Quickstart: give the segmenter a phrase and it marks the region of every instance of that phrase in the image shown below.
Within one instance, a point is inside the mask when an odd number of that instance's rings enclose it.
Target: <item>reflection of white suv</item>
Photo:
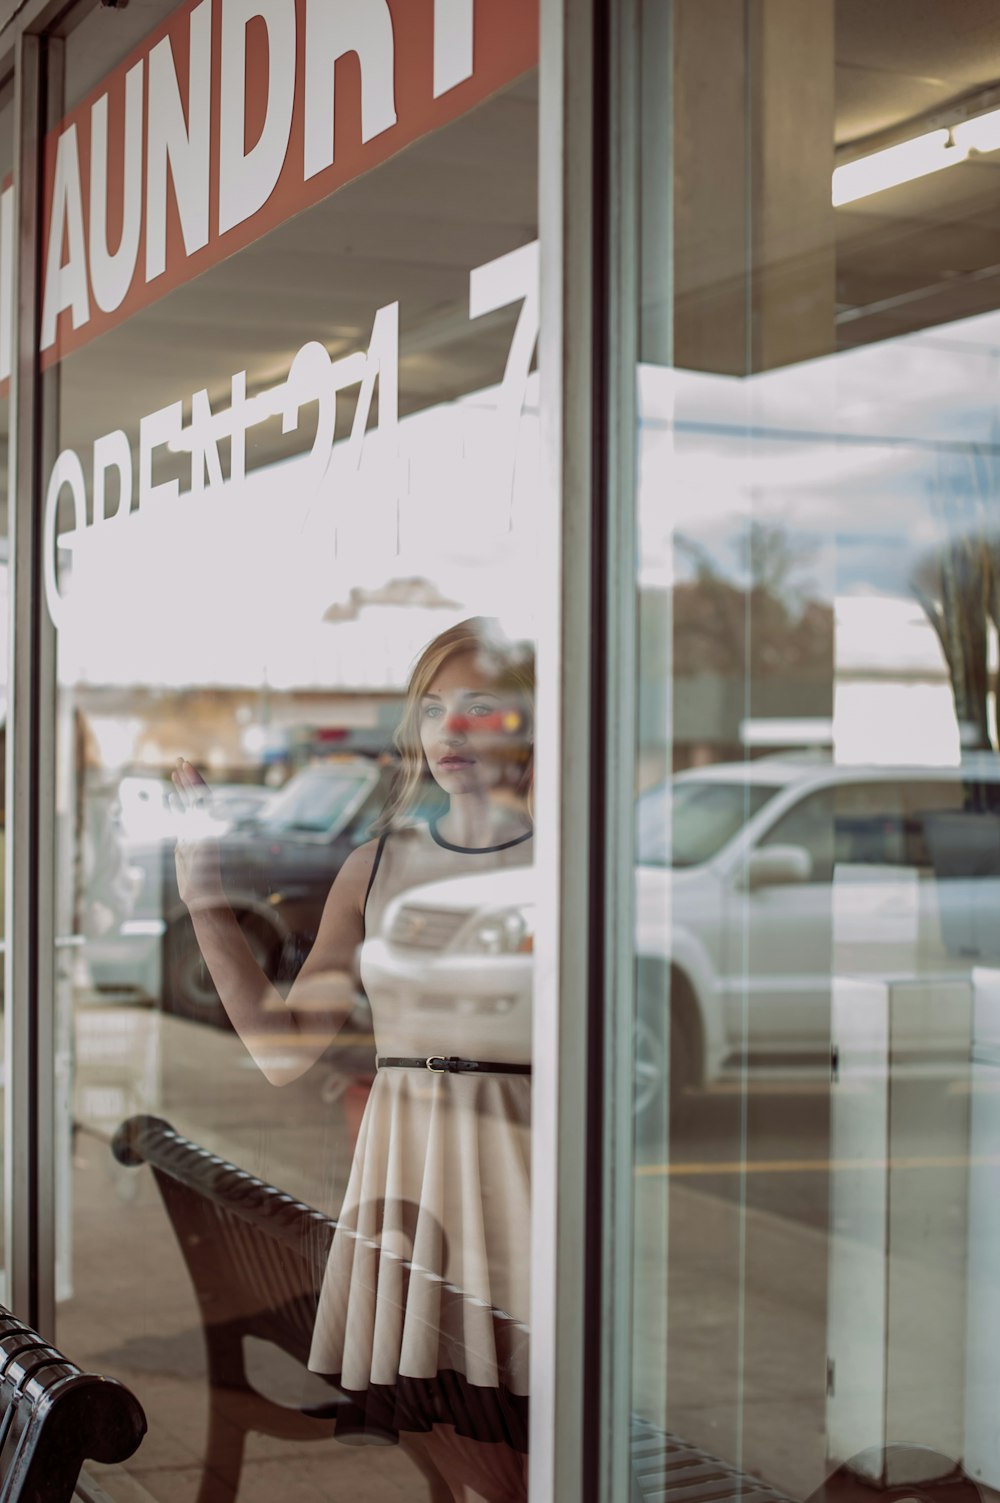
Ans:
[[[405,995],[412,1007],[419,1008],[429,998],[462,1012],[510,1016],[531,1006],[535,903],[532,869],[522,866],[429,883],[405,891],[387,906],[380,936],[365,946],[365,968],[368,975],[377,975],[381,986]]]
[[[716,1080],[731,1065],[794,1064],[829,1054],[831,976],[941,976],[1000,961],[1000,757],[967,758],[960,769],[837,767],[822,760],[767,759],[688,771],[640,796],[637,807],[637,1110],[641,1125],[652,1127],[666,1108],[668,1057],[672,1100],[678,1103],[686,1086]],[[528,1005],[534,907],[530,873],[522,869],[426,885],[402,895],[389,908],[374,960],[392,984],[418,997],[443,994],[476,1005]],[[961,1046],[946,1009],[929,1008],[922,1042],[928,1054],[942,1056]]]

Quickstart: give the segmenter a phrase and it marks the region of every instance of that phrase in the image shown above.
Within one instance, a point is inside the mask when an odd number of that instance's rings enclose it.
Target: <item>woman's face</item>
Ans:
[[[490,791],[504,781],[513,767],[523,767],[525,718],[516,694],[499,687],[494,677],[484,671],[474,651],[454,656],[439,670],[422,699],[420,709],[420,740],[430,771],[443,790],[451,795]]]

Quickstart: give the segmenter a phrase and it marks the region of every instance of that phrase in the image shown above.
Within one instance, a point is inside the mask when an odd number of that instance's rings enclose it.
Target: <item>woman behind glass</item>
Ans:
[[[507,642],[494,621],[477,617],[445,631],[425,649],[414,668],[396,741],[401,763],[374,838],[349,855],[331,887],[313,947],[286,998],[272,986],[255,960],[224,893],[218,849],[212,841],[181,840],[177,850],[178,884],[209,971],[233,1025],[266,1077],[277,1086],[296,1079],[319,1057],[351,1013],[356,955],[372,1009],[379,1066],[363,1120],[320,1297],[309,1366],[332,1377],[352,1402],[344,1431],[387,1438],[401,1433],[410,1449],[440,1472],[456,1501],[497,1503],[526,1498],[529,1247],[530,1016],[528,1007],[478,995],[465,970],[461,996],[419,996],[418,1004],[392,981],[391,957],[381,936],[383,914],[397,896],[430,882],[468,880],[472,909],[480,874],[531,864],[533,657],[527,645]],[[182,760],[173,777],[185,808],[200,802],[207,789],[195,770]]]

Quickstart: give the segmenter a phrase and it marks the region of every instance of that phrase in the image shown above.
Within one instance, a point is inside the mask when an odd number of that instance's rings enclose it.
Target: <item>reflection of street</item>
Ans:
[[[208,1027],[138,1004],[118,1004],[77,1008],[77,1030],[88,1046],[79,1053],[76,1084],[77,1126],[85,1133],[108,1141],[120,1119],[138,1109],[166,1116],[184,1134],[313,1204],[342,1187],[357,1122],[371,1076],[363,1071],[369,1053],[374,1071],[374,1046],[369,1036],[344,1031],[302,1079],[280,1090],[268,1084],[232,1031]],[[115,1091],[105,1087],[113,1072]]]
[[[726,1081],[693,1099],[689,1116],[673,1137],[670,1165],[648,1161],[637,1168],[638,1177],[663,1176],[727,1201],[744,1203],[824,1232],[829,1228],[830,1175],[864,1174],[890,1167],[926,1177],[939,1173],[949,1174],[967,1156],[941,1150],[943,1144],[955,1145],[964,1135],[970,1089],[968,1070],[900,1073],[893,1083],[896,1120],[906,1124],[905,1136],[896,1138],[890,1160],[876,1154],[843,1157],[831,1141],[829,1084],[823,1079]],[[861,1101],[861,1086],[847,1089]]]
[[[858,1204],[892,1172],[893,1216],[887,1257],[874,1247],[872,1266],[894,1292],[902,1316],[892,1336],[896,1374],[913,1373],[917,1388],[904,1394],[893,1423],[918,1427],[897,1440],[924,1440],[914,1403],[934,1401],[919,1321],[910,1312],[965,1308],[969,1071],[922,1073],[894,1080],[892,1152],[840,1155],[835,1139],[829,1082],[818,1074],[725,1081],[695,1099],[667,1154],[650,1148],[635,1169],[637,1247],[635,1408],[681,1436],[798,1496],[806,1496],[825,1475],[831,1425],[828,1358],[865,1298],[856,1229],[831,1224],[831,1195],[849,1207]],[[937,1356],[937,1369],[961,1381],[964,1365],[965,1319],[951,1321]],[[837,1260],[855,1282],[846,1305],[838,1304]],[[866,1338],[881,1352],[882,1332],[873,1328]],[[866,1104],[859,1090],[850,1107],[862,1115]],[[670,1355],[664,1384],[664,1330]]]

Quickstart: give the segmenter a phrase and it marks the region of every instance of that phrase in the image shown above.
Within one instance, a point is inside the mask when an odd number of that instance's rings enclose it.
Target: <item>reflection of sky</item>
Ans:
[[[641,370],[640,517],[642,575],[650,585],[692,576],[705,559],[731,584],[747,583],[747,535],[752,523],[772,529],[783,538],[791,594],[835,604],[833,751],[838,763],[954,765],[960,757],[961,734],[941,645],[912,590],[914,574],[934,553],[959,537],[1000,536],[1000,432],[996,399],[1000,360],[1000,313],[838,354],[743,380],[655,368]]]
[[[835,544],[834,572],[813,574],[822,596],[865,589],[905,595],[915,562],[949,535],[983,527],[978,498],[993,506],[1000,491],[1000,459],[988,451],[1000,442],[996,396],[1000,362],[1000,314],[991,313],[947,327],[910,335],[745,379],[645,367],[640,378],[643,430],[641,447],[643,564],[658,579],[670,568],[671,527],[698,540],[726,575],[738,582],[737,541],[751,519],[783,527],[795,543],[819,552]]]
[[[365,463],[360,476],[346,477],[336,461],[318,496],[294,460],[252,473],[239,493],[182,497],[88,538],[75,557],[77,595],[73,628],[60,642],[60,674],[97,683],[208,684],[398,688],[416,652],[434,634],[466,614],[496,614],[514,635],[533,633],[536,609],[558,579],[558,561],[538,545],[540,510],[550,507],[540,464],[537,377],[531,378],[515,456],[501,452],[493,423],[497,391],[483,391],[401,421],[399,463]],[[640,578],[660,586],[691,572],[690,558],[674,550],[674,533],[687,535],[737,584],[746,579],[745,538],[752,520],[783,529],[798,559],[794,583],[800,594],[828,600],[853,594],[906,597],[915,564],[950,534],[984,526],[983,504],[996,507],[1000,461],[974,451],[996,442],[1000,313],[742,379],[648,367],[640,368]],[[450,606],[367,605],[352,620],[323,621],[324,613],[358,587],[374,591],[393,579],[427,579]]]

